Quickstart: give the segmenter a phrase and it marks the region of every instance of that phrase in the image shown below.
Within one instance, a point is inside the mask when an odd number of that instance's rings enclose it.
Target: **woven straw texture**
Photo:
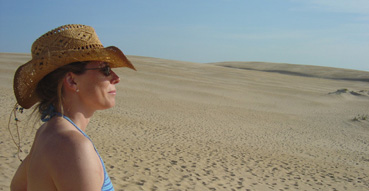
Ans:
[[[126,57],[121,50],[113,46],[105,48],[101,43],[95,31],[92,27],[84,25],[74,25],[64,25],[48,32],[40,37],[33,43],[31,51],[32,55],[32,60],[21,66],[17,70],[14,77],[14,91],[18,104],[24,108],[28,109],[38,102],[39,100],[35,92],[35,89],[39,81],[49,73],[60,67],[74,62],[87,61],[101,61],[108,62],[112,68],[119,67],[128,67],[132,69],[136,69]]]

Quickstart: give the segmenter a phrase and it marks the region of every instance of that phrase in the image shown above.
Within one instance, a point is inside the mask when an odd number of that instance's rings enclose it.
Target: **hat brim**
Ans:
[[[94,49],[75,50],[63,51],[64,52],[57,51],[48,53],[47,56],[39,59],[33,59],[23,65],[19,67],[15,73],[14,80],[14,90],[15,96],[19,105],[24,108],[27,109],[31,107],[40,100],[39,99],[35,91],[37,85],[41,79],[51,72],[62,66],[75,62],[92,61],[101,61],[109,63],[110,67],[114,68],[121,67],[127,67],[135,70],[135,69],[131,62],[130,62],[119,48],[112,46],[109,47]]]

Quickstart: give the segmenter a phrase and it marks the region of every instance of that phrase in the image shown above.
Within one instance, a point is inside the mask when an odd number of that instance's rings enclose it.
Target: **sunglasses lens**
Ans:
[[[105,66],[101,68],[102,67],[96,68],[85,68],[85,70],[98,70],[106,76],[110,76],[111,74],[111,69],[109,65],[105,65]]]
[[[110,76],[111,70],[110,66],[106,66],[101,69],[101,70],[104,74],[106,76]]]

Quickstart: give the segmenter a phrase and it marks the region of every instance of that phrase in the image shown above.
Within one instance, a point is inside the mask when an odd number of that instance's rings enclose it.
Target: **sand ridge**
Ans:
[[[317,66],[307,65],[298,65],[283,63],[258,62],[257,62],[218,62],[214,63],[207,63],[211,65],[233,68],[248,70],[268,72],[279,73],[288,75],[292,75],[299,76],[320,78],[329,79],[343,80],[356,81],[360,81],[369,82],[369,72],[365,71],[361,71],[348,69],[337,68]]]
[[[114,69],[122,79],[117,88],[117,106],[111,109],[97,112],[88,127],[87,133],[93,140],[104,160],[116,190],[369,190],[369,120],[364,119],[353,120],[359,115],[368,115],[369,97],[353,95],[349,92],[364,93],[369,90],[367,82],[361,81],[325,79],[251,70],[247,70],[203,64],[136,56],[129,56],[138,72],[121,69]],[[15,69],[31,57],[26,54],[10,54],[0,53],[1,86],[1,124],[7,124],[9,110],[14,102],[12,87],[12,79]],[[11,178],[19,162],[16,158],[16,150],[9,137],[5,125],[1,125],[0,158],[0,190],[7,190]],[[25,152],[31,143],[32,135],[24,142]],[[345,93],[338,94],[334,92],[347,88]]]

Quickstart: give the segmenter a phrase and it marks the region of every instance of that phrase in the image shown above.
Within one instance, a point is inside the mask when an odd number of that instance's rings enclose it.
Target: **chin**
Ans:
[[[107,109],[111,108],[115,106],[115,101],[109,104]]]

